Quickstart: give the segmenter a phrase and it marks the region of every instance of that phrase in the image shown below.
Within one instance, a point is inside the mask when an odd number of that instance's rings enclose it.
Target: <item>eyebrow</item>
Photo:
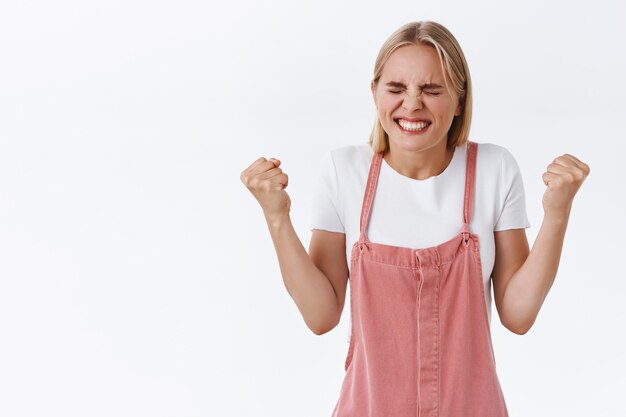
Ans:
[[[426,89],[433,88],[433,89],[440,88],[444,88],[440,85],[435,83],[427,83],[420,85],[420,89]],[[406,88],[406,85],[401,82],[394,81],[390,81],[385,84],[386,86],[393,87],[401,87]]]

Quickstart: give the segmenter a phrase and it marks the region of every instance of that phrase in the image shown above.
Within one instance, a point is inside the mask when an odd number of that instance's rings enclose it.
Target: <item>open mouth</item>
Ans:
[[[414,134],[421,133],[427,130],[427,128],[433,123],[429,121],[409,122],[405,120],[401,119],[395,119],[395,122],[403,132],[410,134]]]

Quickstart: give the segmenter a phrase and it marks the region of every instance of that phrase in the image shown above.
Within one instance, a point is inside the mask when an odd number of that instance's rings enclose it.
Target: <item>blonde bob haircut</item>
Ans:
[[[470,130],[472,110],[472,91],[470,74],[466,60],[459,44],[451,32],[442,25],[432,21],[419,21],[405,24],[395,31],[382,45],[375,62],[373,83],[376,88],[382,74],[384,65],[392,53],[400,47],[408,45],[427,45],[435,48],[439,56],[447,92],[451,91],[449,81],[458,95],[461,106],[461,114],[454,117],[448,133],[447,146],[450,150],[467,142]],[[373,152],[386,152],[389,148],[389,138],[376,114],[375,122],[368,142]]]

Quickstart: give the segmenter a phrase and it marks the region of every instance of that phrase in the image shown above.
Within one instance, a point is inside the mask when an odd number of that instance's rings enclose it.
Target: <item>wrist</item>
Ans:
[[[274,228],[280,227],[281,225],[286,223],[290,221],[289,212],[272,213],[268,213],[264,212],[265,219],[269,227]]]
[[[544,221],[549,221],[556,224],[564,224],[568,222],[571,210],[571,205],[565,209],[557,210],[546,210],[544,213]]]

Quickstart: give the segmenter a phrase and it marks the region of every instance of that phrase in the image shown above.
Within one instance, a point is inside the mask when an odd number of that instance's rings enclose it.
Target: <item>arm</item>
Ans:
[[[333,232],[314,230],[311,240],[310,255],[306,252],[294,229],[289,216],[291,201],[285,189],[288,185],[288,176],[279,167],[282,163],[277,159],[267,160],[261,156],[240,174],[240,179],[261,205],[277,255],[281,272],[286,289],[295,302],[307,325],[315,334],[320,335],[332,329],[339,322],[345,298],[348,271],[345,252],[345,234]]]
[[[341,233],[314,230],[310,246],[310,257],[304,248],[294,229],[288,214],[277,217],[265,216],[276,252],[285,287],[297,306],[308,327],[317,335],[323,334],[333,329],[339,322],[345,300],[348,271],[345,252],[345,234]]]
[[[589,172],[589,167],[571,155],[566,154],[555,159],[543,176],[544,183],[548,186],[543,198],[544,217],[540,230],[530,253],[524,229],[519,229],[495,232],[496,254],[493,275],[494,292],[496,305],[502,324],[511,331],[517,334],[525,334],[533,325],[541,307],[555,279],[562,251],[564,238],[574,196]]]
[[[502,323],[505,327],[514,333],[522,335],[528,331],[535,321],[541,307],[555,279],[562,251],[562,247],[568,219],[553,218],[545,216],[537,237],[530,252],[528,248],[528,243],[524,229],[518,229],[495,232],[496,252],[496,260],[493,273],[493,282],[496,307]]]

